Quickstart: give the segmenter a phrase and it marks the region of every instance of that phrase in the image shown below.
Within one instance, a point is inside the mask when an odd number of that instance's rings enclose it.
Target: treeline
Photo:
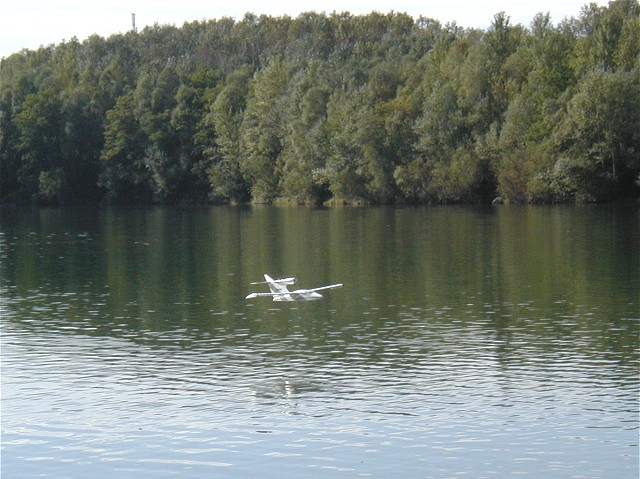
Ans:
[[[30,51],[25,50],[2,60],[0,74],[0,196],[3,203],[152,202],[270,202],[282,199],[295,202],[427,203],[488,201],[499,195],[512,202],[602,201],[639,195],[640,185],[640,7],[637,0],[615,0],[606,7],[586,5],[577,17],[553,24],[548,14],[538,14],[528,27],[511,24],[508,15],[498,12],[487,30],[470,29],[398,13],[364,15],[305,13],[296,18],[247,15],[240,21],[229,18],[188,23],[180,27],[160,25],[105,38],[95,35],[81,42],[76,39]]]

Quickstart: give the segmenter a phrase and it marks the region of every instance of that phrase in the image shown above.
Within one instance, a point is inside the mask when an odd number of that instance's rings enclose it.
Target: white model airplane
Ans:
[[[265,282],[250,283],[253,285],[258,284],[268,284],[270,291],[269,293],[265,293],[253,292],[246,296],[246,300],[258,297],[272,297],[274,301],[308,301],[320,299],[324,297],[317,291],[342,287],[342,284],[336,284],[308,289],[301,289],[293,291],[288,290],[287,285],[295,285],[296,279],[292,277],[279,279],[274,279],[264,273]]]

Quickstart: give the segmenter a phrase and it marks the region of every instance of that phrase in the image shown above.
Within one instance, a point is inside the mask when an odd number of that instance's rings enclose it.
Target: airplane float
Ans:
[[[259,284],[268,284],[270,292],[268,293],[253,292],[246,296],[246,300],[258,297],[272,297],[274,301],[310,301],[324,298],[318,291],[342,287],[344,284],[335,284],[308,289],[301,289],[293,291],[289,291],[287,286],[295,284],[296,279],[292,277],[287,278],[275,279],[264,273],[265,282],[255,282],[250,284],[254,285]]]

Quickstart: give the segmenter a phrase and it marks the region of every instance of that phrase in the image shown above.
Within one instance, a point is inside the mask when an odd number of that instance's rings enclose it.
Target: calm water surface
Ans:
[[[220,208],[42,209],[0,211],[0,298],[2,365],[2,478],[326,478],[444,478],[453,477],[638,478],[638,338],[640,322],[640,211],[637,205],[626,206],[391,209]],[[344,288],[327,292],[322,302],[276,303],[266,299],[244,300],[263,273],[298,276],[301,288],[342,281]]]

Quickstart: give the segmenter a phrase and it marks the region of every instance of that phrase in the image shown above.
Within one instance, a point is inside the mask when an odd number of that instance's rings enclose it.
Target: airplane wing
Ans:
[[[300,291],[309,292],[314,292],[322,290],[330,289],[339,288],[343,286],[343,284],[339,283],[341,284],[336,284],[325,286],[314,288],[302,290]]]
[[[269,284],[270,282],[273,283],[292,285],[296,283],[296,278],[294,277],[287,277],[289,278],[274,279],[270,278],[270,281],[253,282],[249,283],[250,285]]]

